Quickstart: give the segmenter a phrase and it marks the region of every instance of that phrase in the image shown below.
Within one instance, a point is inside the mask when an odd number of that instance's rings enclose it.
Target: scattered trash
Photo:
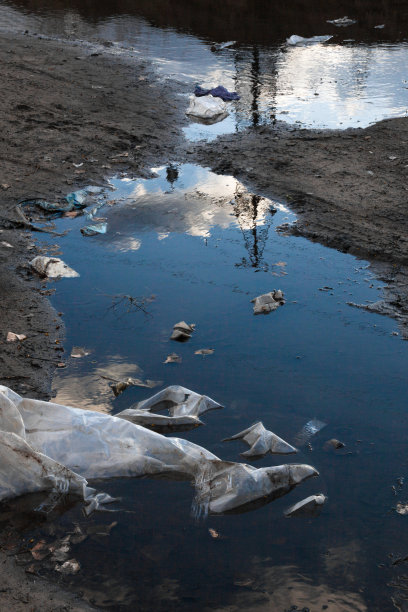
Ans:
[[[35,560],[40,561],[47,557],[50,553],[50,552],[46,544],[45,540],[40,540],[31,550],[32,555]]]
[[[300,464],[283,465],[257,469],[249,465],[222,461],[208,450],[187,440],[175,437],[167,437],[108,414],[75,408],[38,400],[23,398],[7,387],[0,386],[0,410],[2,431],[0,431],[0,501],[28,493],[44,491],[52,491],[64,496],[68,493],[82,497],[85,503],[98,505],[98,494],[87,486],[87,479],[157,475],[182,477],[196,483],[195,509],[201,513],[219,513],[248,508],[249,503],[266,503],[288,492],[303,481],[319,474],[312,466]],[[198,414],[220,404],[176,385],[137,405],[151,408],[169,400],[185,413],[193,411]],[[69,552],[63,548],[70,547],[67,539],[59,548],[61,556]]]
[[[332,35],[328,35],[316,36],[309,38],[304,38],[300,36],[296,35],[292,35],[285,41],[289,45],[304,45],[318,43],[323,43],[329,40],[334,37]]]
[[[345,16],[344,17],[332,20],[327,20],[327,23],[330,23],[339,27],[344,27],[352,25],[358,22],[356,21],[358,20],[347,18],[349,17]]]
[[[79,572],[81,567],[78,561],[74,559],[70,559],[72,560],[65,561],[62,565],[58,565],[58,563],[55,567],[55,570],[63,574],[67,575],[71,575],[75,574]]]
[[[407,515],[408,513],[408,503],[402,504],[404,503],[398,502],[395,509],[396,509],[396,512],[402,515]]]
[[[383,29],[385,26],[385,24],[381,24],[381,25],[374,26],[374,29]]]
[[[39,208],[45,211],[50,212],[66,212],[72,210],[72,204],[66,202],[49,202],[45,200],[41,199],[28,199],[19,202],[19,205],[28,208]]]
[[[85,201],[88,195],[89,190],[85,189],[83,189],[78,191],[69,193],[66,197],[66,201],[74,207],[78,208],[82,208]]]
[[[215,350],[213,349],[200,349],[196,351],[195,352],[194,354],[198,355],[202,355],[204,356],[213,354]]]
[[[114,379],[107,375],[103,375],[102,378],[112,381],[110,384],[110,386],[116,398],[130,386],[136,386],[148,388],[153,388],[157,386],[160,386],[164,383],[161,381],[156,381],[148,379],[144,381],[140,379],[129,377],[125,379],[121,380]]]
[[[171,353],[171,354],[167,356],[165,362],[163,362],[164,364],[171,363],[182,363],[182,358],[178,355],[175,353]]]
[[[189,100],[190,102],[188,109],[187,108],[186,114],[202,120],[209,123],[216,123],[228,116],[227,106],[226,103],[219,99],[212,96],[206,96],[197,98],[196,96],[190,96]]]
[[[335,450],[346,447],[344,446],[346,445],[342,442],[336,439],[331,439],[327,441],[326,441],[324,445],[324,449],[326,450],[333,449]]]
[[[266,430],[262,422],[258,422],[241,432],[229,438],[222,439],[223,442],[241,439],[249,445],[250,449],[240,454],[245,457],[258,457],[266,455],[267,453],[276,454],[289,454],[296,453],[298,450],[289,444],[272,432],[268,430]]]
[[[222,50],[233,46],[235,45],[237,41],[226,41],[228,42],[220,43],[215,43],[211,46],[211,50],[214,51]]]
[[[205,89],[196,84],[195,88],[194,93],[196,97],[202,97],[210,95],[216,98],[221,98],[224,102],[231,101],[239,100],[240,96],[235,92],[230,92],[224,87],[220,85],[214,88],[209,89]]]
[[[254,314],[267,314],[275,310],[280,306],[283,306],[285,303],[283,292],[280,290],[273,290],[273,291],[254,298],[251,302],[255,304],[253,308]]]
[[[1,246],[8,248],[13,248],[13,246],[9,243],[5,241],[2,241],[0,242]]]
[[[192,334],[195,329],[195,324],[187,324],[184,320],[174,325],[173,331],[170,339],[181,342],[184,342],[190,339]]]
[[[104,222],[102,223],[98,223],[86,226],[80,229],[81,233],[85,236],[92,236],[100,234],[106,234],[107,230],[107,224],[108,223]]]
[[[71,357],[76,358],[81,358],[89,355],[90,353],[91,355],[91,351],[84,348],[75,346],[74,348],[73,346],[71,353]]]
[[[21,341],[25,340],[27,337],[27,336],[23,334],[17,334],[13,332],[9,331],[7,334],[6,342],[11,342]]]
[[[208,529],[208,530],[211,537],[215,539],[220,538],[220,534],[215,529],[211,528]]]
[[[287,518],[297,516],[317,516],[320,512],[323,506],[327,499],[322,493],[316,495],[312,495],[306,498],[295,504],[287,509],[284,513]]]
[[[295,441],[296,445],[300,446],[304,445],[309,442],[310,438],[312,437],[327,425],[323,422],[317,419],[312,419],[304,425],[304,427],[299,431],[295,437]]]
[[[57,258],[42,256],[36,256],[30,263],[31,267],[39,274],[44,277],[53,278],[65,277],[70,278],[79,277],[79,274],[74,270],[65,264],[61,259]]]
[[[204,423],[197,417],[210,410],[223,408],[224,407],[207,396],[199,394],[184,387],[175,385],[166,388],[148,399],[139,402],[133,407],[123,411],[116,415],[119,418],[123,418],[146,427],[155,427],[160,426],[164,428],[186,428],[191,429]],[[156,414],[163,410],[168,410],[168,416]]]

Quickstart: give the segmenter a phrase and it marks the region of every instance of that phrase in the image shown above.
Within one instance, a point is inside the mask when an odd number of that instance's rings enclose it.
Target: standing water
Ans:
[[[81,277],[59,281],[52,301],[67,325],[66,349],[81,345],[89,355],[67,361],[54,380],[55,401],[115,414],[156,391],[134,386],[115,398],[108,381],[130,376],[160,382],[163,387],[176,383],[217,399],[226,409],[204,415],[205,426],[180,434],[226,460],[239,461],[243,442],[220,442],[257,421],[300,449],[295,461],[313,464],[321,474],[280,499],[243,513],[209,517],[197,522],[191,515],[193,491],[189,483],[147,479],[119,479],[91,484],[120,499],[109,511],[83,518],[79,505],[68,506],[37,525],[13,518],[26,537],[50,541],[70,534],[72,555],[81,563],[80,573],[62,579],[99,607],[115,610],[226,610],[239,609],[284,611],[298,609],[341,611],[391,610],[404,589],[404,565],[397,560],[407,555],[406,517],[394,511],[398,501],[406,502],[406,377],[408,354],[391,320],[348,307],[347,303],[379,299],[381,287],[365,262],[277,231],[281,224],[295,221],[285,204],[251,193],[236,179],[175,161],[153,170],[154,178],[142,180],[113,177],[108,190],[94,197],[85,217],[55,220],[58,231],[71,230],[60,240],[61,256]],[[230,119],[214,128],[192,127],[185,130],[188,138],[208,137],[284,117],[289,123],[330,127],[365,125],[380,118],[405,114],[405,68],[408,49],[402,35],[397,3],[378,9],[350,2],[340,11],[357,19],[357,24],[341,30],[326,20],[343,16],[335,5],[283,8],[274,15],[268,3],[256,3],[244,25],[232,17],[231,30],[225,31],[227,1],[215,20],[212,2],[192,8],[190,3],[137,2],[137,8],[123,2],[121,14],[106,2],[94,10],[70,3],[70,7],[1,2],[2,27],[28,28],[44,34],[99,44],[110,39],[127,60],[140,55],[152,59],[160,75],[193,84],[220,83],[237,90],[242,97]],[[319,517],[286,519],[282,511],[299,500],[321,491],[329,498]],[[266,316],[253,316],[251,298],[275,289],[284,291],[286,305]],[[285,38],[292,35],[334,34],[335,38],[326,46],[286,48]],[[182,319],[197,326],[191,340],[181,345],[169,339],[173,325]],[[85,238],[79,230],[97,218],[106,219],[107,233]],[[212,52],[212,42],[236,38],[236,47]],[[259,467],[283,462],[270,455],[253,464]],[[346,445],[335,452],[324,444],[335,437]],[[172,351],[181,356],[182,363],[164,364]],[[10,512],[0,515],[3,526],[10,524]],[[205,357],[195,352],[203,348],[215,351]],[[44,239],[44,247],[50,250],[53,240]],[[55,575],[45,564],[44,574]]]

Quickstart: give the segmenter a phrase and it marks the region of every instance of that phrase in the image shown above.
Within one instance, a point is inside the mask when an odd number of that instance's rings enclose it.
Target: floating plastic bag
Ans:
[[[316,495],[312,495],[298,502],[292,506],[287,509],[284,514],[287,518],[297,516],[317,516],[320,512],[327,498],[321,493]]]
[[[209,95],[201,97],[189,96],[190,104],[186,112],[186,114],[208,122],[217,122],[223,120],[228,115],[227,104],[220,99]]]
[[[268,453],[275,454],[289,454],[296,453],[297,449],[289,444],[272,432],[265,429],[262,422],[258,422],[241,432],[229,438],[226,438],[222,441],[229,441],[241,439],[249,445],[250,449],[243,453],[240,454],[245,457],[259,457]]]
[[[250,301],[254,304],[253,310],[254,314],[267,314],[277,309],[281,306],[285,304],[285,301],[283,293],[281,290],[274,290],[266,294],[261,295]]]

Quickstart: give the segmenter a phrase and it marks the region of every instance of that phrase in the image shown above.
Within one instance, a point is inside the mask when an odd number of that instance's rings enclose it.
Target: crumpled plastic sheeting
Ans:
[[[220,85],[214,88],[209,89],[205,89],[196,84],[195,88],[194,93],[196,97],[201,97],[211,95],[214,97],[222,98],[221,99],[226,102],[229,101],[239,100],[240,96],[235,92],[230,92],[224,87]]]
[[[231,437],[223,439],[223,442],[241,439],[249,445],[250,449],[240,454],[245,457],[258,457],[266,455],[267,453],[276,454],[289,454],[296,453],[297,449],[286,442],[278,436],[265,428],[262,422],[258,422],[241,432]]]
[[[284,296],[282,290],[274,290],[266,294],[261,295],[250,301],[255,304],[253,308],[254,314],[267,314],[277,309],[281,306],[285,304]]]
[[[287,518],[297,516],[317,516],[320,512],[327,498],[321,493],[316,495],[312,495],[298,502],[292,506],[287,509],[284,514]]]
[[[4,429],[0,433],[0,500],[36,491],[56,491],[76,493],[89,504],[113,501],[112,498],[99,497],[87,487],[87,479],[166,474],[177,478],[182,477],[194,482],[197,490],[196,506],[212,513],[226,512],[265,498],[271,499],[283,495],[305,479],[319,474],[313,467],[305,465],[287,465],[257,469],[248,465],[222,461],[208,450],[184,439],[166,437],[123,419],[104,414],[21,397],[7,387],[0,386],[0,406],[1,424]],[[172,387],[141,403],[156,405],[158,395],[161,402],[171,400],[181,410],[195,410],[197,415],[211,408],[220,407],[212,400],[177,386]],[[17,412],[21,415],[24,431],[22,431]]]
[[[189,97],[190,104],[185,114],[213,123],[223,120],[228,115],[227,104],[220,99],[210,95],[201,97],[191,96]]]
[[[115,415],[118,417],[148,428],[153,428],[157,431],[171,431],[180,430],[187,431],[204,424],[198,417],[192,415],[170,416],[152,413],[150,410],[136,409],[129,408]]]
[[[134,407],[138,409],[148,409],[152,411],[159,411],[164,409],[168,409],[170,416],[183,416],[187,415],[194,416],[199,416],[210,410],[223,408],[223,406],[214,400],[205,395],[201,395],[197,393],[179,385],[172,385],[160,391],[148,399],[138,402]]]
[[[291,35],[285,42],[289,45],[304,45],[320,43],[324,43],[334,37],[331,35],[325,35],[317,36],[306,38],[296,35]]]
[[[217,514],[232,511],[262,499],[270,501],[284,495],[303,481],[319,474],[313,467],[305,464],[290,464],[256,469],[250,465],[217,460],[208,463],[207,469],[203,471],[200,478],[196,483],[197,494],[194,502],[196,516],[204,515],[208,513]]]
[[[79,274],[59,258],[43,256],[38,256],[29,262],[31,266],[40,276],[51,278],[56,278],[63,277],[70,278],[79,277]]]

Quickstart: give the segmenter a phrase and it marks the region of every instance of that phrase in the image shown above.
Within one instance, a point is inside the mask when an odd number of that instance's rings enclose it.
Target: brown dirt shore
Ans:
[[[121,170],[136,175],[145,175],[151,165],[172,160],[196,161],[222,173],[232,174],[261,194],[285,199],[299,216],[297,225],[287,230],[368,259],[389,283],[388,315],[400,317],[402,327],[406,324],[408,244],[407,188],[407,162],[408,121],[404,119],[387,121],[367,129],[330,132],[291,131],[282,127],[253,129],[245,133],[226,136],[210,144],[188,144],[183,140],[180,128],[184,122],[184,99],[177,97],[176,85],[160,86],[148,64],[134,64],[88,47],[42,39],[38,37],[0,33],[0,74],[2,85],[0,124],[0,283],[1,290],[0,382],[32,397],[49,398],[51,376],[57,364],[64,361],[63,340],[63,317],[54,311],[47,300],[45,293],[54,286],[31,274],[28,263],[37,252],[36,235],[22,226],[14,207],[20,200],[35,197],[53,199],[88,184],[103,184],[104,177]],[[0,608],[15,610],[84,610],[89,608],[69,595],[59,594],[47,583],[36,581],[13,563],[11,557],[0,549]],[[7,331],[25,334],[28,339],[20,343],[6,343]],[[127,157],[113,158],[119,153],[126,153]]]

